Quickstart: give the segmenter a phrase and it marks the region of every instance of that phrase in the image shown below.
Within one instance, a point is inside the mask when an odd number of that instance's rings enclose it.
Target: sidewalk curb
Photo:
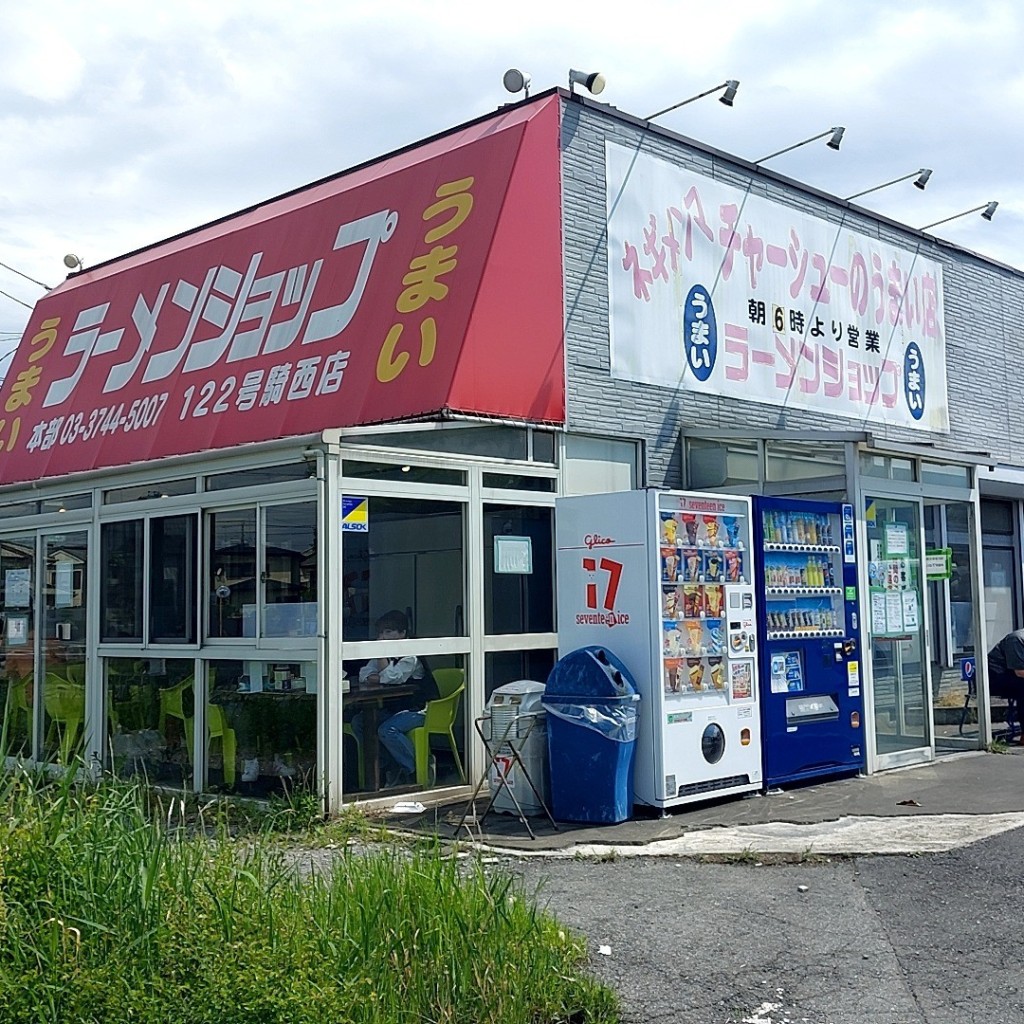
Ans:
[[[867,855],[939,853],[961,848],[995,835],[1024,826],[1024,811],[982,815],[957,814],[874,817],[851,816],[819,823],[800,823],[774,822],[697,830],[672,839],[656,840],[646,844],[578,844],[562,849],[534,850],[508,847],[477,841],[463,845],[488,854],[519,859],[611,859],[641,857],[693,857],[731,855],[784,854],[808,856],[825,855]]]

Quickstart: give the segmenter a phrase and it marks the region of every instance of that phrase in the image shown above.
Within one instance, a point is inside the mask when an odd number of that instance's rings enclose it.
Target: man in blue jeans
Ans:
[[[359,681],[385,686],[412,683],[416,685],[416,692],[403,699],[410,707],[392,714],[378,726],[378,738],[395,762],[398,769],[387,774],[386,787],[403,785],[413,781],[415,774],[415,749],[407,734],[412,730],[424,726],[426,703],[439,697],[435,680],[423,660],[413,655],[403,657],[372,659],[359,670]],[[401,610],[392,610],[379,617],[375,624],[378,640],[400,640],[408,637],[408,620]]]
[[[1019,717],[1024,706],[1024,629],[1011,632],[1002,638],[988,653],[987,660],[990,692],[991,696],[1004,698],[1013,703],[1013,709]],[[1008,704],[1007,715],[1007,723],[1012,727],[1010,719],[1011,708]],[[1024,731],[1020,743],[1024,746]]]

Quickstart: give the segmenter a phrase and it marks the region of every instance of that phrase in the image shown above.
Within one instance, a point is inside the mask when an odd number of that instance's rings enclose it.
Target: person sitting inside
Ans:
[[[1003,698],[1015,702],[1018,718],[1024,705],[1024,629],[1019,629],[1004,636],[988,653],[987,660],[990,692],[991,696]],[[1024,746],[1024,731],[1020,741]]]
[[[391,714],[378,728],[378,736],[381,744],[394,760],[396,767],[386,776],[386,787],[409,784],[415,776],[415,749],[407,733],[424,725],[426,703],[439,697],[437,686],[424,660],[413,655],[401,657],[372,659],[359,670],[359,683],[390,685],[415,684],[415,691],[402,699],[407,708]],[[408,620],[401,610],[392,610],[379,617],[375,625],[378,640],[395,640],[406,639],[408,635]]]

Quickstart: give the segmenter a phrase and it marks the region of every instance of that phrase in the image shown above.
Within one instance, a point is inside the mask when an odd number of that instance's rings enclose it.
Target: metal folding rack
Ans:
[[[509,783],[509,773],[517,766],[554,829],[558,828],[537,786],[529,774],[521,754],[532,732],[543,712],[528,712],[509,719],[500,738],[496,741],[494,736],[485,734],[483,723],[492,720],[491,716],[485,715],[474,719],[474,727],[488,753],[487,764],[471,796],[456,830],[456,834],[464,827],[468,828],[466,822],[472,811],[479,836],[481,832],[480,826],[493,807],[502,790],[506,791],[517,811],[520,822],[524,825],[533,840],[536,836],[516,795],[514,786]],[[476,815],[476,801],[482,788],[488,781],[492,768],[496,769],[498,782],[482,814]],[[524,731],[520,734],[523,721],[527,723]]]

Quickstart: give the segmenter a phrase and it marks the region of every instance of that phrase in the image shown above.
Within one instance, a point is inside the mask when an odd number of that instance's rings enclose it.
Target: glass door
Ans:
[[[932,758],[932,720],[926,639],[923,588],[925,576],[921,550],[922,506],[919,500],[887,497],[866,497],[865,518],[868,547],[868,610],[867,635],[871,653],[874,721],[874,743],[879,769]]]
[[[35,621],[35,535],[7,537],[0,542],[0,717],[0,756],[11,755],[31,757],[33,753],[35,731]]]
[[[82,754],[85,726],[86,690],[85,684],[87,608],[86,603],[87,535],[84,530],[59,534],[50,534],[43,537],[44,566],[41,652],[42,656],[41,672],[43,696],[43,760],[68,763]]]
[[[925,526],[931,643],[932,713],[937,754],[977,748],[981,745],[976,696],[975,660],[978,654],[975,632],[975,618],[978,608],[973,541],[975,507],[969,502],[945,502],[932,500],[925,503]]]

